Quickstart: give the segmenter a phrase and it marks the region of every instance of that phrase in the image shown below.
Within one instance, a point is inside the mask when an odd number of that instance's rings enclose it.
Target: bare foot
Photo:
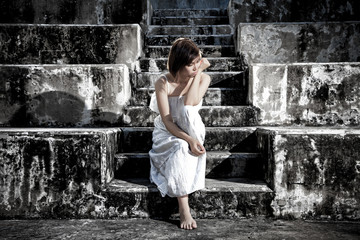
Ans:
[[[181,211],[180,214],[180,226],[182,229],[189,230],[196,229],[197,227],[196,221],[193,219],[190,213],[190,211]]]

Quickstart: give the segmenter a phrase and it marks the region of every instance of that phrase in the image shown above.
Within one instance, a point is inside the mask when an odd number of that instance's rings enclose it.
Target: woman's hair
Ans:
[[[167,68],[174,78],[175,77],[177,72],[182,68],[192,63],[193,60],[201,54],[200,50],[193,41],[187,38],[180,38],[176,40],[175,40],[170,50],[170,52],[168,57]]]

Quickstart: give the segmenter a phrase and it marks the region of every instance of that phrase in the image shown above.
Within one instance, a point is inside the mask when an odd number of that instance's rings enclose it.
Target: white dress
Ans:
[[[159,114],[154,121],[154,129],[152,137],[153,144],[149,153],[151,166],[150,173],[150,181],[156,184],[162,196],[167,195],[171,197],[177,197],[186,195],[205,187],[205,179],[206,153],[197,157],[191,153],[188,143],[186,141],[175,136],[168,131]],[[205,127],[198,112],[202,104],[202,100],[197,106],[184,105],[184,96],[168,96],[169,102],[170,112],[174,122],[181,129],[194,138],[198,139],[201,144],[204,144],[205,134]],[[159,113],[155,93],[151,96],[150,109]]]

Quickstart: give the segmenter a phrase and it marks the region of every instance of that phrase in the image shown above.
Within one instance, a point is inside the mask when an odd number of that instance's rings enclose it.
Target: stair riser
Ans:
[[[205,147],[207,151],[219,151],[242,152],[257,152],[255,134],[253,134],[256,129],[251,127],[245,128],[207,128],[204,147]],[[145,153],[151,150],[152,144],[152,128],[122,128],[123,130],[119,143],[119,152]]]
[[[360,154],[360,128],[347,128],[301,127],[279,128],[259,128],[257,132],[259,149],[266,158],[265,171],[266,181],[276,193],[272,206],[277,217],[287,215],[296,218],[308,218],[320,217],[324,214],[329,219],[341,219],[354,220],[359,219],[359,212],[360,190],[359,186],[360,176],[359,172],[360,166],[359,158]]]
[[[196,26],[180,26],[174,25],[176,26],[159,26],[155,25],[153,26],[149,26],[149,28],[147,34],[150,35],[205,35],[226,34],[232,34],[234,33],[233,28],[229,25],[218,25]]]
[[[1,218],[42,218],[57,217],[62,218],[79,214],[75,209],[83,203],[93,200],[92,195],[101,191],[102,186],[113,178],[113,162],[114,156],[117,151],[117,143],[120,133],[120,129],[99,129],[89,128],[67,129],[1,128],[0,136],[0,170],[1,174],[0,189],[1,209],[0,207]],[[89,206],[87,202],[83,207]]]
[[[264,176],[261,175],[262,171],[262,161],[259,154],[236,154],[230,155],[227,153],[212,153],[207,153],[206,170],[206,178],[233,178],[235,177],[250,178],[260,179]],[[115,164],[114,178],[118,179],[139,178],[149,178],[150,160],[147,154],[132,155],[118,155],[115,159]]]
[[[202,117],[205,126],[210,127],[233,127],[250,126],[254,126],[258,125],[258,112],[252,107],[230,108],[232,107],[221,107],[213,108],[206,107],[200,109],[199,113]],[[135,107],[126,109],[123,118],[123,126],[130,127],[150,127],[154,126],[154,120],[157,115],[159,115],[152,111],[147,107]]]
[[[120,109],[127,103],[131,96],[131,92],[129,74],[128,68],[124,65],[117,65],[0,65],[1,96],[0,107],[2,111],[0,118],[0,126],[23,127],[82,127],[111,126],[118,125],[118,121],[122,113]]]
[[[228,14],[226,9],[219,9],[199,10],[193,10],[185,9],[187,10],[181,9],[155,9],[153,13],[153,17],[163,17],[167,16],[192,17],[197,17],[216,16],[227,16],[227,14]]]
[[[216,59],[208,59],[211,65],[207,70],[208,71],[242,71],[242,67],[239,59],[233,59],[235,58],[227,59],[229,58],[218,59],[214,58]],[[143,72],[161,72],[167,70],[167,59],[143,59],[141,60],[140,61],[140,67]]]
[[[215,17],[197,18],[177,17],[178,18],[170,17],[153,17],[152,20],[152,24],[155,25],[215,25],[228,24],[229,22],[228,17]]]
[[[273,197],[273,193],[253,192],[241,192],[241,193],[229,191],[227,192],[197,192],[189,196],[189,205],[191,206],[193,217],[198,218],[236,218],[251,217],[259,215],[271,216],[272,214],[269,206]],[[109,217],[120,218],[139,217],[162,218],[167,219],[173,215],[178,213],[176,198],[162,198],[160,194],[157,192],[142,193],[134,192],[106,192],[103,194],[107,200],[106,205],[109,208],[118,210]]]
[[[190,36],[174,35],[158,35],[148,36],[146,39],[146,44],[152,46],[150,45],[159,46],[167,46],[172,45],[175,40],[181,37],[186,37],[190,38],[198,45],[234,45],[233,36],[228,34],[226,35],[202,35],[198,36],[198,35],[193,36],[189,35]]]
[[[359,42],[360,34],[360,22],[324,22],[319,22],[280,23],[248,24],[239,24],[237,44],[239,53],[243,55],[246,61],[250,63],[305,63],[354,62],[358,62],[360,58],[360,46]],[[276,39],[276,44],[272,41],[268,39]]]
[[[142,39],[140,26],[135,24],[129,25],[43,25],[10,25],[0,25],[0,36],[1,48],[0,63],[5,64],[102,64],[125,63],[136,60],[143,50],[140,48]]]
[[[201,50],[204,57],[232,57],[236,56],[235,48],[232,46],[217,46],[213,45],[213,46],[206,47],[208,46],[199,46],[200,50]],[[146,56],[152,58],[167,58],[169,54],[170,50],[170,46],[156,47],[149,46],[145,51]]]
[[[245,91],[248,87],[247,86],[247,82],[245,78],[245,74],[242,72],[207,72],[211,79],[210,87],[229,88],[241,88]],[[154,88],[154,84],[160,77],[164,73],[148,72],[141,72],[143,73],[138,73],[136,79],[134,76],[132,83],[134,87],[139,88]]]
[[[203,106],[228,106],[245,105],[247,96],[246,92],[242,89],[214,89],[210,90],[210,88],[206,93],[203,100]],[[154,91],[152,88],[151,90],[147,90],[141,91],[137,90],[134,95],[130,101],[131,106],[148,106],[150,101],[151,96]]]

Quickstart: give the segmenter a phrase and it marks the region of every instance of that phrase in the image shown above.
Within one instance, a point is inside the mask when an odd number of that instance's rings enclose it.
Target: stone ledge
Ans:
[[[259,215],[271,216],[272,214],[269,204],[273,197],[273,193],[263,182],[236,178],[238,179],[223,179],[223,181],[215,179],[206,179],[206,188],[202,190],[197,191],[189,196],[189,204],[191,205],[193,216],[197,218],[234,218],[249,217]],[[104,210],[111,209],[117,209],[113,213],[115,217],[127,218],[130,217],[149,217],[166,218],[173,214],[176,214],[176,199],[167,197],[162,198],[156,187],[146,179],[128,179],[127,181],[115,180],[103,191],[107,199]]]
[[[0,115],[0,122],[1,126],[25,127],[56,127],[113,126],[117,124],[122,112],[123,107],[131,97],[129,70],[125,64],[67,65],[48,64],[50,65],[0,65],[0,78],[3,83],[0,87],[0,108],[2,112]]]
[[[5,64],[107,64],[125,64],[132,70],[137,59],[143,55],[143,37],[141,27],[137,24],[107,25],[65,24],[0,24],[0,41],[2,42],[1,49],[0,63]]]
[[[351,127],[360,125],[360,100],[358,93],[360,90],[360,63],[338,62],[340,63],[304,63],[282,64],[254,64],[250,66],[249,75],[249,102],[260,109],[259,125],[295,125],[318,126],[349,126]]]
[[[280,217],[309,218],[327,217],[334,220],[360,220],[360,197],[358,183],[360,179],[360,164],[359,160],[360,150],[360,128],[340,128],[292,127],[263,127],[256,130],[258,147],[263,156],[267,161],[265,173],[266,181],[276,194],[271,205],[274,211],[274,215]]]
[[[355,62],[360,60],[360,47],[359,43],[360,35],[360,21],[354,22],[326,22],[274,23],[240,23],[238,27],[237,52],[242,55],[248,64],[259,63],[282,63],[305,62],[342,62],[346,61]]]
[[[32,1],[24,0],[15,0],[17,1],[3,2],[2,5],[2,13],[0,16],[0,22],[9,23],[9,22],[18,23],[56,24],[70,24],[74,23],[83,24],[102,24],[111,23],[116,24],[139,23],[146,23],[147,18],[150,18],[147,8],[151,8],[150,0],[135,0],[131,1],[121,0],[108,0],[106,1],[90,0],[85,1],[87,2],[68,0],[59,1],[55,0],[36,0]]]
[[[1,174],[0,195],[0,218],[46,218],[75,216],[90,204],[92,199],[97,199],[102,187],[113,179],[113,164],[114,156],[117,151],[118,141],[121,130],[117,128],[101,128],[96,129],[88,128],[63,129],[57,128],[53,129],[25,128],[0,128],[0,170]]]
[[[241,0],[230,0],[229,3],[228,10],[229,20],[233,26],[238,26],[239,23],[249,22],[253,23],[272,22],[317,22],[340,21],[345,21],[360,20],[360,5],[357,0],[339,1],[333,1],[329,2],[322,0],[314,0],[306,2],[306,4],[303,2],[295,0],[289,0],[285,1],[281,0],[267,1]]]

